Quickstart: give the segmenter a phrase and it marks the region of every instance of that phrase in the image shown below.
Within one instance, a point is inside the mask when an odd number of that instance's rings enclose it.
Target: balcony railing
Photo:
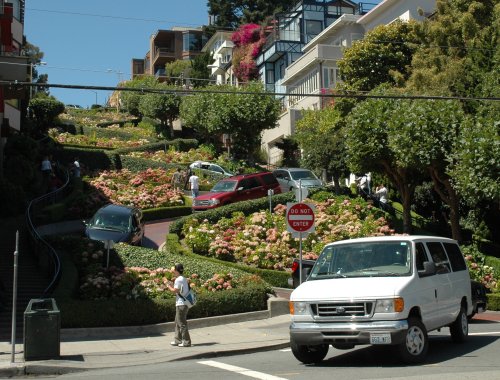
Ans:
[[[154,61],[158,59],[160,57],[174,57],[175,55],[175,50],[170,48],[157,48],[154,50],[153,61]]]

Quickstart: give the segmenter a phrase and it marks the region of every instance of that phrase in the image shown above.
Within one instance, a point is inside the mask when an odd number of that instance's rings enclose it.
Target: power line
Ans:
[[[369,99],[396,99],[419,100],[448,100],[471,101],[500,101],[500,97],[470,97],[448,96],[412,95],[375,95],[354,93],[332,94],[322,94],[300,93],[294,94],[290,93],[268,92],[235,91],[221,90],[183,89],[134,88],[130,87],[119,87],[97,86],[55,84],[8,81],[0,81],[0,85],[27,87],[50,88],[76,89],[87,90],[120,91],[160,94],[164,95],[168,94],[189,95],[206,93],[207,94],[221,94],[240,95],[296,97],[298,96],[307,97],[332,98],[346,98]]]
[[[77,12],[62,11],[56,10],[51,10],[32,8],[27,8],[28,10],[33,11],[43,12],[50,13],[56,13],[61,14],[83,16],[104,18],[117,19],[129,21],[152,22],[158,23],[162,23],[179,24],[179,21],[173,21],[153,19],[147,19],[131,17],[117,16],[96,14]],[[188,25],[195,26],[199,27],[199,25],[190,23],[182,23],[182,25]]]

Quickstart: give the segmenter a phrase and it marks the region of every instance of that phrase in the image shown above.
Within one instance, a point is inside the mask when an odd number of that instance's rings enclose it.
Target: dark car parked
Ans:
[[[233,176],[221,180],[212,188],[208,194],[204,194],[197,197],[193,200],[192,211],[202,211],[218,207],[235,202],[249,200],[267,196],[269,190],[273,190],[274,194],[281,193],[279,183],[271,172],[254,173]]]
[[[104,241],[111,240],[116,243],[121,242],[137,245],[141,245],[144,234],[144,224],[142,220],[142,212],[139,208],[112,204],[108,204],[97,211],[92,218],[86,225],[86,229],[85,233],[87,237],[93,240]]]

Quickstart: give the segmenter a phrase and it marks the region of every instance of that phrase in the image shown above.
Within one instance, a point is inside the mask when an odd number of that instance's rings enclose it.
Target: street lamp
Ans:
[[[91,90],[90,91],[95,93],[95,103],[97,106],[98,102],[97,98],[98,94],[97,96],[97,91]]]
[[[33,80],[33,70],[34,66],[40,66],[47,65],[47,62],[40,61],[35,63],[32,62],[28,65],[30,65],[30,100],[32,99],[33,95],[33,88],[32,84]]]

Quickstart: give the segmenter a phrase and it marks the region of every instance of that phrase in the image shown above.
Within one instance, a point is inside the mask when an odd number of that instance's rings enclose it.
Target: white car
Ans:
[[[224,176],[232,176],[235,174],[228,170],[218,164],[202,161],[196,161],[189,165],[191,170],[194,169],[199,169],[208,171],[220,174]]]
[[[468,316],[473,314],[471,283],[467,266],[456,240],[427,236],[406,236],[402,235],[361,238],[335,242],[325,246],[305,282],[298,286],[292,293],[290,299],[291,324],[290,335],[292,352],[297,359],[306,364],[321,362],[327,354],[330,345],[339,349],[347,349],[366,344],[394,346],[403,361],[407,363],[419,363],[425,359],[429,345],[428,332],[449,326],[452,341],[464,342],[468,335]]]

